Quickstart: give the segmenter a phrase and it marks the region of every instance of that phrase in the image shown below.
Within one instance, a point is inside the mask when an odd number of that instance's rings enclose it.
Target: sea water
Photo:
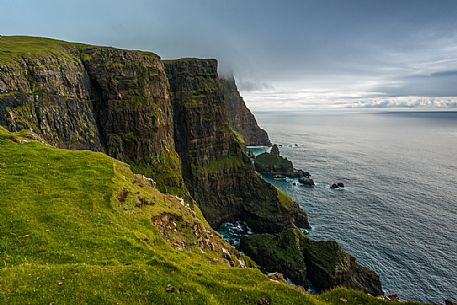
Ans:
[[[389,294],[397,294],[403,299],[443,303],[445,299],[457,299],[457,112],[388,112],[368,110],[346,111],[329,111],[287,112],[255,112],[260,125],[267,130],[273,143],[281,144],[280,153],[291,160],[296,168],[310,172],[317,185],[313,187],[303,186],[291,180],[277,180],[265,178],[292,196],[308,214],[312,228],[309,235],[316,240],[337,240],[362,264],[380,274],[384,290]],[[342,182],[347,186],[343,189],[329,189],[333,182]]]

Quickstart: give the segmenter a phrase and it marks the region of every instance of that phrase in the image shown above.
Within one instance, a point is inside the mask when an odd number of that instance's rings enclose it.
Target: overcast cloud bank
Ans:
[[[453,0],[381,0],[233,0],[229,1],[199,0],[186,1],[176,0],[68,0],[64,1],[46,0],[0,0],[0,6],[5,13],[0,20],[0,35],[32,35],[132,49],[151,50],[163,58],[194,57],[218,58],[221,73],[234,73],[249,106],[267,108],[350,105],[360,107],[396,107],[400,105],[419,107],[455,107],[452,96],[457,96],[457,1]]]

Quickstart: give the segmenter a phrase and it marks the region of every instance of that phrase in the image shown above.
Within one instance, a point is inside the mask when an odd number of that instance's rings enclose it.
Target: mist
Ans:
[[[280,1],[260,0],[213,1],[207,0],[184,1],[170,0],[149,1],[141,0],[134,1],[104,0],[52,1],[0,0],[1,9],[6,12],[0,20],[1,35],[31,35],[131,49],[151,50],[163,58],[194,57],[217,58],[221,74],[233,73],[248,104],[257,109],[287,107],[321,107],[336,106],[349,98],[359,99],[355,104],[366,99],[394,97],[457,97],[457,2],[444,0],[436,2],[422,0],[384,1],[348,0]],[[452,101],[449,107],[455,107]]]

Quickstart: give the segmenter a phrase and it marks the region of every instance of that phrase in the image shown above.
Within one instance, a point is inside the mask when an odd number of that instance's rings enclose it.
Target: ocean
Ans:
[[[290,179],[284,181],[269,179],[269,181],[288,193],[308,214],[312,228],[309,235],[316,240],[336,240],[362,264],[379,273],[386,294],[398,294],[402,299],[443,303],[445,299],[457,299],[457,112],[431,112],[364,110],[327,110],[300,112],[255,112],[259,125],[267,130],[273,143],[281,144],[280,153],[293,162],[295,167],[310,172],[316,183],[315,187],[306,187],[298,184],[294,186]],[[333,182],[342,182],[347,186],[343,189],[329,189]]]

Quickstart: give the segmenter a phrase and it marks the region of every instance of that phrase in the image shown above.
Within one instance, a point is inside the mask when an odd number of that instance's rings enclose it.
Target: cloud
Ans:
[[[342,107],[349,108],[410,108],[429,109],[438,108],[442,109],[449,108],[457,108],[457,97],[422,97],[409,96],[405,97],[399,97],[379,98],[363,99],[354,101]]]
[[[257,91],[249,92],[242,92],[247,105],[255,111],[268,110],[318,109],[355,108],[395,108],[444,109],[457,108],[457,97],[453,96],[437,96],[433,97],[425,96],[388,96],[382,92],[370,91],[332,90],[308,90],[304,89],[292,90],[290,88],[283,90]]]
[[[306,105],[337,105],[350,98],[402,96],[423,96],[434,97],[457,96],[457,32],[457,0],[440,0],[439,4],[428,0],[401,1],[333,0],[241,0],[221,1],[199,0],[188,1],[174,0],[77,0],[57,1],[8,0],[2,2],[2,10],[9,12],[0,19],[0,27],[3,35],[20,34],[51,37],[68,40],[125,48],[150,50],[165,58],[190,57],[206,57],[219,59],[221,73],[234,73],[241,90],[253,104],[266,107],[302,107]]]
[[[427,75],[411,75],[397,78],[398,86],[394,87],[383,86],[379,86],[377,90],[385,92],[388,95],[407,96],[412,95],[421,96],[457,96],[457,70],[443,70]]]
[[[258,91],[273,90],[275,89],[274,86],[268,83],[264,82],[243,81],[242,81],[241,79],[241,81],[237,81],[237,86],[239,90],[244,91]]]

